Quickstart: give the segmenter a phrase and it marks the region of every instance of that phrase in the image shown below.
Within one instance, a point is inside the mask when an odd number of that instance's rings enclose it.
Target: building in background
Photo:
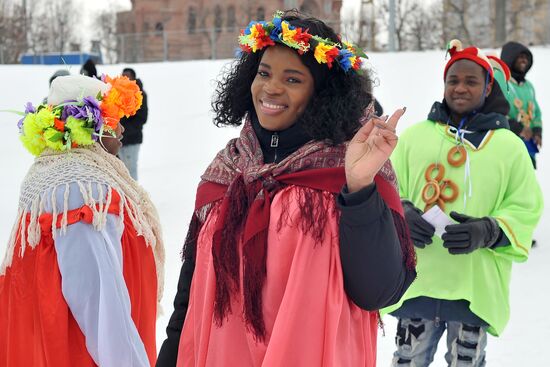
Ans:
[[[118,13],[117,18],[118,50],[119,62],[142,62],[195,59],[212,59],[234,57],[236,50],[238,32],[252,20],[270,19],[275,10],[295,8],[324,20],[339,30],[342,0],[277,0],[261,2],[250,0],[132,0],[132,10]]]

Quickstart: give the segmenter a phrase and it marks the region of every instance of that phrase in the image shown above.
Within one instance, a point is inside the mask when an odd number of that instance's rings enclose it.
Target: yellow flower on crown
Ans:
[[[295,34],[296,36],[297,30],[296,29],[292,30],[289,27],[289,23],[285,21],[281,23],[282,31],[282,40],[285,42],[289,43],[293,43],[297,42],[294,40]]]
[[[333,46],[325,44],[326,43],[319,42],[319,43],[316,47],[314,52],[314,56],[318,63],[326,63],[328,62],[327,57],[327,52],[331,50]]]

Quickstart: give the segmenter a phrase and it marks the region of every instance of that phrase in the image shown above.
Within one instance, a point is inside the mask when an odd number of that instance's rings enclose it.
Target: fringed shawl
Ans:
[[[213,237],[212,253],[216,277],[216,298],[214,309],[216,325],[221,326],[231,309],[231,299],[240,289],[240,263],[243,262],[244,319],[249,329],[260,342],[265,340],[266,332],[262,312],[262,289],[266,274],[267,232],[270,216],[270,203],[275,194],[285,186],[293,185],[318,192],[328,192],[337,195],[345,183],[344,164],[346,145],[332,146],[325,142],[311,141],[279,163],[264,164],[261,149],[249,120],[243,127],[239,138],[231,140],[224,150],[220,151],[203,175],[197,191],[195,208],[183,252],[184,259],[194,259],[198,234],[212,207],[216,204],[219,211]],[[396,177],[388,160],[375,178],[378,190],[392,212],[404,255],[404,261],[409,269],[413,269],[415,264],[414,253],[396,187]],[[302,208],[302,217],[305,222],[315,224],[309,229],[322,237],[323,227],[314,223],[327,223],[321,218],[312,218],[313,213],[320,213],[309,207],[317,201],[309,200]],[[239,244],[242,244],[242,260],[239,255]],[[323,212],[325,216],[334,214]]]

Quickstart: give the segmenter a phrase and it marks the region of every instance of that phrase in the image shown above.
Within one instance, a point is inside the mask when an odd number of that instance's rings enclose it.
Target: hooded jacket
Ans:
[[[516,42],[508,42],[503,46],[501,54],[501,59],[507,64],[511,71],[512,77],[509,82],[509,93],[507,97],[510,107],[509,117],[513,131],[518,135],[524,126],[530,127],[534,134],[542,135],[542,118],[540,108],[536,99],[534,87],[525,77],[533,65],[533,56],[530,50],[525,46]],[[514,68],[515,61],[521,54],[525,54],[528,60],[528,64],[524,72],[520,72]]]
[[[509,42],[502,46],[501,59],[506,63],[510,70],[513,78],[518,82],[522,82],[525,81],[525,76],[531,68],[533,63],[533,56],[530,50],[525,46],[517,42]],[[520,72],[514,69],[514,64],[519,55],[523,53],[527,55],[528,60],[528,64],[525,72]]]

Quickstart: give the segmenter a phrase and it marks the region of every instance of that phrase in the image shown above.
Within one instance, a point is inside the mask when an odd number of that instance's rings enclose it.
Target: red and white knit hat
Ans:
[[[489,60],[487,56],[478,48],[472,46],[467,48],[463,49],[461,41],[455,39],[450,41],[448,45],[447,50],[451,57],[447,63],[445,67],[444,74],[445,79],[449,68],[453,64],[457,61],[462,59],[466,59],[475,62],[483,68],[489,73],[491,83],[494,79],[493,69]]]

